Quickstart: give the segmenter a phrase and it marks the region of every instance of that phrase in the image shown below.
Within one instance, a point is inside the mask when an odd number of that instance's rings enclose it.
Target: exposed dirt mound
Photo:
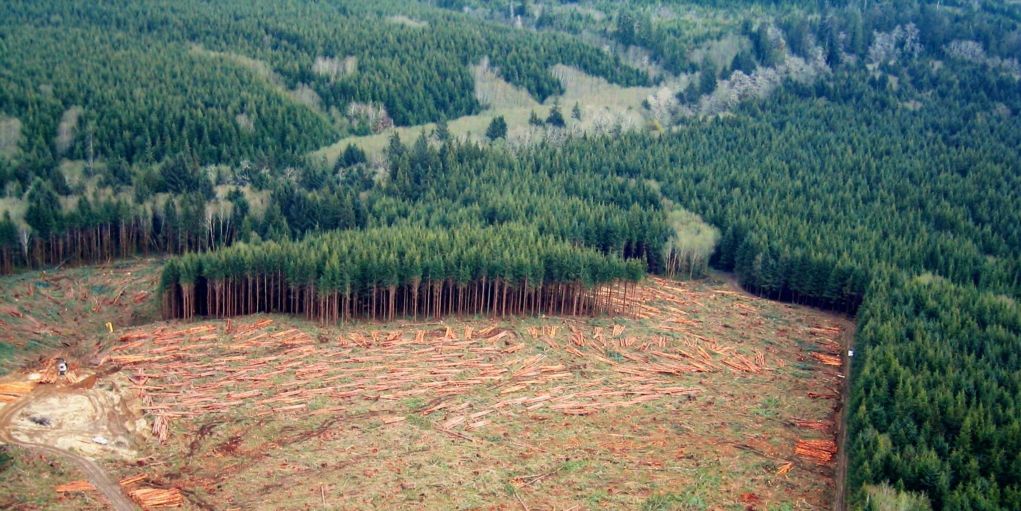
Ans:
[[[91,389],[73,388],[63,388],[34,400],[17,415],[11,425],[11,435],[18,440],[48,445],[67,450],[95,459],[114,458],[133,460],[137,458],[135,447],[136,435],[145,434],[147,427],[137,403],[125,398],[126,394],[121,383],[115,379],[102,382]]]

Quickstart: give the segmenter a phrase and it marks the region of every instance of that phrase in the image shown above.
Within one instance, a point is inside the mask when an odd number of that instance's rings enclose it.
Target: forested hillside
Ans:
[[[655,141],[637,137],[612,144],[580,144],[574,148],[595,166],[659,181],[666,196],[701,214],[724,233],[714,259],[715,267],[734,270],[745,287],[768,296],[852,311],[862,302],[850,416],[851,489],[856,506],[865,506],[867,485],[887,482],[901,489],[924,494],[936,509],[1011,509],[1019,506],[1019,391],[1021,324],[1018,217],[1021,185],[1017,116],[999,117],[978,114],[972,86],[958,89],[967,95],[915,110],[889,105],[889,92],[863,81],[849,91],[836,88],[790,94],[754,106],[748,116],[696,125]],[[1016,88],[998,99],[1019,108]],[[969,109],[983,121],[967,123]]]
[[[848,424],[849,496],[853,508],[882,509],[886,489],[933,509],[1021,509],[1021,83],[1021,8],[1010,2],[785,3],[745,1],[683,2],[435,2],[147,2],[6,2],[0,9],[0,177],[6,195],[0,205],[0,272],[150,253],[174,253],[163,274],[164,313],[169,317],[226,316],[262,311],[291,312],[324,321],[469,314],[573,314],[605,312],[644,272],[697,275],[707,265],[734,273],[745,288],[763,296],[845,312],[859,319]],[[650,124],[608,136],[568,135],[581,111],[529,122],[547,135],[540,143],[519,147],[502,143],[499,129],[484,143],[452,137],[442,122],[426,137],[391,141],[378,158],[350,145],[332,166],[305,156],[344,135],[384,132],[388,126],[440,121],[479,111],[470,66],[488,56],[505,80],[543,101],[562,92],[550,68],[563,63],[620,85],[657,85],[643,112]]]
[[[648,78],[593,47],[559,35],[527,36],[502,27],[460,19],[410,3],[376,2],[315,3],[301,2],[151,2],[112,2],[95,5],[75,2],[5,2],[0,11],[5,76],[0,85],[0,112],[20,120],[25,159],[44,167],[66,153],[76,159],[99,156],[154,163],[181,152],[192,153],[204,164],[233,162],[306,152],[343,132],[368,132],[390,123],[412,124],[469,114],[477,109],[469,67],[487,56],[506,78],[542,100],[562,89],[547,68],[561,62],[623,84],[645,84]],[[74,108],[78,132],[64,147],[53,147],[52,138],[66,113]],[[25,187],[33,174],[30,169],[19,180]]]

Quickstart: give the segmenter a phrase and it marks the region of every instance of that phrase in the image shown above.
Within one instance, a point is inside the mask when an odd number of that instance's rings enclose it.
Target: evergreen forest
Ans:
[[[262,312],[288,313],[327,323],[468,315],[627,315],[634,285],[648,274],[694,279],[710,269],[733,273],[744,289],[767,298],[833,310],[854,318],[857,325],[847,417],[848,499],[852,509],[880,509],[869,492],[882,484],[938,510],[1021,510],[1021,66],[1021,5],[1008,1],[769,2],[746,0],[604,2],[443,0],[435,1],[138,1],[84,2],[8,0],[0,8],[0,274],[144,255],[167,255],[159,297],[165,318],[225,317]],[[642,113],[651,122],[605,135],[570,131],[582,115],[555,101],[566,89],[551,69],[568,65],[612,87],[666,90],[670,123],[652,122],[653,100]],[[507,144],[509,118],[494,117],[485,139],[449,135],[445,122],[482,112],[471,68],[485,57],[508,83],[564,113],[557,124],[533,122],[547,137],[527,146]],[[310,152],[348,137],[375,133],[389,136],[379,155],[350,143],[333,163],[312,158]],[[404,140],[391,128],[438,123],[428,134]],[[728,107],[720,112],[698,108],[722,97]],[[808,78],[795,72],[810,66],[819,71]]]

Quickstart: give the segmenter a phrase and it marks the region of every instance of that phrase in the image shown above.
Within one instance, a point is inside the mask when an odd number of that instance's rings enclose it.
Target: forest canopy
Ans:
[[[1021,509],[1021,95],[1021,7],[1011,2],[870,2],[654,1],[576,3],[555,1],[327,2],[73,2],[17,0],[0,5],[0,176],[5,202],[0,224],[0,272],[145,254],[172,254],[163,274],[163,308],[168,317],[225,316],[261,311],[288,312],[324,321],[469,314],[575,314],[608,312],[646,272],[691,278],[712,269],[733,272],[743,288],[766,297],[836,310],[857,318],[847,438],[849,499],[853,508],[870,510],[872,493],[937,509]],[[543,136],[527,146],[509,144],[510,116],[488,118],[491,142],[451,137],[447,121],[480,111],[470,68],[486,57],[507,82],[552,107],[528,126]],[[569,131],[593,108],[561,110],[562,83],[550,71],[557,64],[568,65],[616,86],[657,86],[637,114],[646,122],[598,135]],[[307,155],[344,135],[389,135],[381,155],[349,144],[330,166]],[[436,129],[403,141],[390,127],[437,122]]]

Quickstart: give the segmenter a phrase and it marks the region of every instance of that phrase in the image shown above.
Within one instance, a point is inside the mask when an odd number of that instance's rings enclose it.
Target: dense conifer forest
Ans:
[[[626,313],[630,286],[648,272],[690,278],[712,268],[733,272],[747,290],[770,298],[826,308],[853,316],[858,324],[848,419],[848,493],[853,509],[876,509],[870,493],[878,484],[918,496],[934,509],[1021,509],[1021,69],[1021,9],[1013,2],[628,2],[360,2],[144,2],[6,2],[0,8],[0,273],[147,254],[172,254],[163,273],[162,309],[167,318],[285,312],[324,322],[465,315]],[[443,121],[480,111],[470,67],[487,57],[506,80],[541,101],[564,93],[550,66],[564,63],[619,86],[662,86],[684,106],[800,58],[826,68],[814,81],[785,75],[771,93],[742,96],[723,114],[676,116],[671,125],[600,135],[549,137],[525,148],[506,145],[506,122],[482,142],[454,138],[438,129],[411,141],[392,136],[384,154],[371,155],[351,144],[333,165],[306,156],[344,136],[383,132],[388,126]],[[737,40],[724,67],[706,56],[715,40]]]
[[[325,322],[347,321],[354,317],[389,320],[399,317],[439,317],[452,314],[530,315],[628,313],[628,283],[638,282],[645,270],[637,260],[626,260],[541,236],[525,226],[506,224],[492,228],[465,227],[457,230],[410,227],[377,228],[359,231],[341,231],[309,237],[299,242],[268,243],[255,246],[243,244],[199,255],[191,254],[170,261],[163,273],[164,316],[187,318],[197,315],[223,317],[261,312],[286,312]]]
[[[71,2],[6,2],[0,14],[4,27],[2,62],[9,73],[0,87],[0,111],[20,119],[29,155],[42,166],[66,153],[73,157],[104,156],[134,161],[159,161],[181,152],[190,153],[203,164],[277,158],[307,151],[344,132],[369,132],[387,117],[400,126],[465,115],[477,110],[469,66],[488,56],[508,80],[542,100],[563,90],[547,68],[561,62],[623,84],[644,84],[648,78],[594,47],[556,34],[529,37],[495,25],[453,23],[449,14],[412,8],[398,10],[393,2],[308,3],[303,1],[238,3],[145,1],[90,4]],[[77,122],[86,134],[61,151],[47,140],[56,130],[63,113],[74,105],[83,111]],[[422,28],[388,18],[397,11],[421,17]],[[298,101],[285,101],[289,93]]]

